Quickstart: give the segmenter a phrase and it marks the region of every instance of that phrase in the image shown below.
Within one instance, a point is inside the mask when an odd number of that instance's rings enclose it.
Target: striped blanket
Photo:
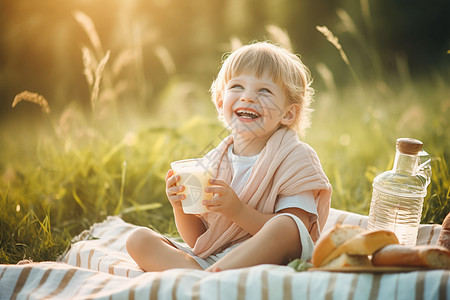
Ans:
[[[103,223],[97,224],[77,237],[70,250],[57,262],[32,263],[21,265],[0,265],[0,299],[165,299],[397,299],[450,299],[450,271],[436,270],[399,273],[345,273],[318,271],[296,272],[288,266],[262,265],[249,268],[212,273],[197,270],[177,269],[161,272],[143,272],[127,254],[124,246],[127,236],[137,227],[117,217],[108,217]],[[325,230],[337,223],[354,224],[366,228],[368,217],[332,209]],[[440,231],[440,225],[420,225],[418,244],[435,244]]]

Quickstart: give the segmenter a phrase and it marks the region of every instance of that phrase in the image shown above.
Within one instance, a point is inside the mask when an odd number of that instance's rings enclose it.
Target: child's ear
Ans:
[[[281,124],[288,126],[292,125],[297,118],[300,113],[300,106],[297,104],[291,104],[285,112],[285,114],[281,120]]]
[[[223,115],[223,101],[221,97],[219,99],[218,97],[216,104],[216,108],[218,112],[219,115]]]

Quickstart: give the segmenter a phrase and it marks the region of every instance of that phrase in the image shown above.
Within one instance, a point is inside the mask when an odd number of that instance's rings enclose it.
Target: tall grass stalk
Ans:
[[[101,41],[94,24],[93,20],[83,12],[76,10],[72,14],[80,26],[81,26],[88,37],[90,42],[90,47],[86,46],[82,46],[82,53],[84,69],[84,74],[90,90],[90,99],[91,107],[95,117],[99,117],[101,113],[97,111],[99,104],[102,104],[102,108],[105,109],[106,104],[112,105],[115,110],[116,95],[114,91],[111,72],[106,70],[106,66],[110,58],[110,51],[104,51]],[[101,95],[100,83],[105,84],[104,93]]]
[[[339,39],[325,26],[316,26],[316,28],[321,34],[325,36],[328,41],[337,49],[342,59],[348,68],[353,78],[357,84],[357,86],[362,87],[362,85],[359,79],[359,78],[353,68],[342,46],[339,42]]]
[[[117,204],[116,208],[114,212],[115,215],[119,214],[123,204],[124,194],[125,182],[127,165],[126,162],[123,162],[122,167],[122,172],[120,190],[120,195],[119,200]]]
[[[40,94],[27,91],[23,91],[15,96],[15,97],[12,104],[12,108],[14,108],[19,102],[24,101],[30,102],[39,105],[44,113],[49,114],[50,112],[50,108],[47,100],[41,95]]]

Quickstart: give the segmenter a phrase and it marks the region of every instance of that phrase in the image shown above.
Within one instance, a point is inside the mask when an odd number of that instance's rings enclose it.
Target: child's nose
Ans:
[[[240,100],[244,102],[248,102],[253,103],[257,101],[256,95],[255,94],[250,92],[247,92],[242,95]]]

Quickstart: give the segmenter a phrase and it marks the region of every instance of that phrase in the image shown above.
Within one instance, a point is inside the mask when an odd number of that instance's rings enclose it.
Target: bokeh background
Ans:
[[[399,67],[408,69],[408,75],[416,79],[426,79],[436,73],[448,76],[450,25],[448,16],[450,5],[447,0],[434,0],[427,2],[417,0],[375,1],[364,0],[358,1],[233,0],[213,1],[189,0],[131,0],[127,1],[111,0],[74,0],[60,1],[52,0],[38,1],[20,0],[12,1],[2,0],[0,6],[0,72],[1,117],[11,114],[11,102],[15,95],[23,90],[30,90],[38,92],[48,99],[52,108],[59,110],[72,101],[89,105],[89,89],[83,76],[81,46],[90,44],[88,37],[74,16],[74,11],[82,11],[93,20],[103,51],[111,50],[111,59],[108,67],[113,67],[112,61],[122,58],[124,66],[120,70],[120,78],[126,80],[120,95],[116,95],[121,102],[145,102],[145,108],[154,108],[160,93],[174,77],[182,81],[198,84],[206,90],[216,73],[223,53],[230,50],[227,44],[233,36],[245,43],[270,38],[266,29],[266,25],[275,25],[287,31],[295,51],[300,54],[315,76],[316,89],[320,90],[324,87],[317,70],[317,64],[325,64],[333,73],[337,86],[354,84],[340,57],[330,47],[315,27],[324,24],[338,37],[358,74],[366,80],[379,80],[399,76]]]
[[[450,63],[450,1],[446,0],[352,0],[225,0],[221,1],[181,0],[0,0],[0,263],[14,263],[28,257],[36,261],[56,259],[69,245],[74,236],[110,215],[119,215],[128,222],[150,227],[166,234],[177,235],[171,208],[165,196],[164,178],[172,160],[200,156],[216,145],[228,134],[217,118],[208,90],[219,68],[223,55],[239,45],[266,39],[291,47],[311,70],[316,91],[311,126],[304,138],[317,152],[333,187],[332,207],[368,215],[373,177],[392,167],[397,137],[411,137],[420,139],[431,156],[433,174],[424,203],[422,223],[440,223],[450,211]],[[328,39],[316,27],[325,26],[329,29]]]

